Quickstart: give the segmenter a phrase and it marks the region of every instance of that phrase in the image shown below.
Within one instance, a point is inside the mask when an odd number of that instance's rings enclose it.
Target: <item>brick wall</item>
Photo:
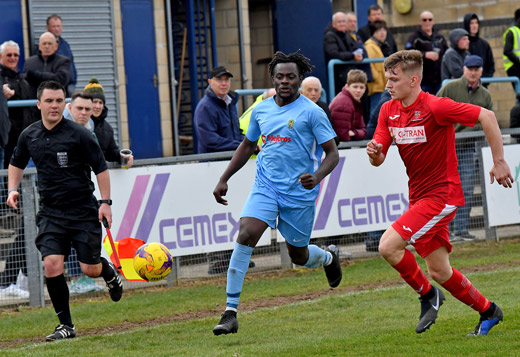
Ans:
[[[479,17],[481,25],[480,36],[486,39],[492,48],[495,60],[495,77],[506,77],[502,59],[503,45],[503,33],[513,22],[513,13],[520,5],[519,1],[501,0],[493,0],[482,2],[478,2],[467,0],[439,0],[435,1],[427,0],[414,0],[412,12],[404,15],[400,14],[394,9],[390,0],[379,0],[378,3],[384,8],[385,18],[394,33],[399,49],[403,49],[409,35],[418,24],[420,13],[425,10],[431,11],[434,15],[436,25],[444,36],[449,40],[449,33],[453,28],[462,27],[462,21],[465,14],[469,12],[475,12]],[[509,112],[515,101],[515,93],[510,83],[492,84],[488,87],[493,99],[495,111],[501,128],[509,128]]]

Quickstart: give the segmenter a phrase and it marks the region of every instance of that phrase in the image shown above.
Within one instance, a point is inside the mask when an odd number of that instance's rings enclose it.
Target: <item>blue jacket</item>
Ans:
[[[60,37],[58,41],[58,45],[59,45],[58,49],[56,53],[60,54],[70,59],[70,76],[68,85],[69,84],[74,84],[74,86],[77,82],[77,71],[74,62],[74,58],[70,46],[66,40],[61,37]]]
[[[244,137],[240,129],[236,104],[238,100],[239,96],[236,92],[231,91],[227,94],[232,98],[232,102],[228,105],[213,92],[208,85],[205,95],[199,102],[195,111],[195,120],[198,138],[198,153],[205,153],[235,150],[240,144]]]

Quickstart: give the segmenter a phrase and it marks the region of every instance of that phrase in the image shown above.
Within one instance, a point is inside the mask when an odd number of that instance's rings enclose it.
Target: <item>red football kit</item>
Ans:
[[[382,153],[386,155],[390,145],[395,142],[405,166],[409,180],[409,209],[392,225],[404,239],[413,244],[420,255],[425,256],[443,245],[450,251],[448,224],[456,213],[456,206],[464,206],[464,197],[457,168],[458,164],[456,154],[454,124],[459,123],[466,126],[474,126],[482,109],[475,105],[456,102],[448,98],[440,98],[422,91],[416,101],[405,109],[398,100],[390,100],[383,105],[380,112],[374,139],[383,146]]]

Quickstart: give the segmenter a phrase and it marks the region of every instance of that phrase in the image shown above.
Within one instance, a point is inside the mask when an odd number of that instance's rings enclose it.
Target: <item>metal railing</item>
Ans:
[[[328,70],[329,90],[329,104],[335,96],[334,90],[335,86],[334,71],[334,66],[344,64],[356,65],[370,63],[379,63],[384,62],[386,58],[366,58],[359,62],[355,61],[344,61],[336,59],[333,59],[329,61],[327,66]],[[514,84],[515,92],[516,94],[520,94],[520,79],[517,77],[482,77],[481,79],[482,83],[499,83],[510,82]],[[454,79],[446,79],[442,82],[442,86]]]

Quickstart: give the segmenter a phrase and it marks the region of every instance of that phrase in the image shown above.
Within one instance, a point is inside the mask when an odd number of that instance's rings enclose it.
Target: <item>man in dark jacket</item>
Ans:
[[[491,47],[487,41],[479,36],[480,24],[477,14],[473,13],[469,13],[464,16],[463,23],[464,29],[469,32],[469,38],[470,42],[469,47],[469,52],[473,55],[477,55],[483,59],[483,70],[482,77],[493,77],[495,70],[495,63]]]
[[[62,20],[60,16],[56,14],[52,14],[47,18],[46,23],[46,29],[55,35],[58,45],[57,53],[66,57],[70,59],[70,76],[68,85],[66,86],[67,92],[67,96],[70,97],[75,91],[77,80],[77,71],[74,63],[74,59],[72,51],[70,46],[68,42],[61,36],[62,32]]]
[[[463,64],[466,57],[470,54],[468,50],[469,48],[469,33],[465,30],[461,28],[455,28],[450,33],[449,40],[450,38],[450,47],[443,56],[441,68],[441,79],[455,79],[460,78],[463,74]]]
[[[0,47],[0,82],[3,83],[2,87],[2,91],[7,100],[16,100],[29,99],[31,91],[29,84],[21,77],[18,67],[19,55],[19,45],[13,41],[5,41]],[[25,128],[35,121],[29,108],[26,107],[8,108],[8,115],[11,125],[8,136],[8,140],[5,147],[4,164],[0,168],[7,169],[11,156],[20,134]]]
[[[32,87],[31,98],[36,99],[36,91],[39,85],[44,81],[53,80],[65,86],[68,84],[70,75],[70,60],[66,57],[56,53],[58,46],[55,36],[49,32],[45,32],[40,36],[39,45],[39,54],[29,57],[25,62],[23,71],[26,75],[26,79]]]
[[[419,16],[420,23],[418,28],[415,32],[411,34],[405,46],[407,50],[414,49],[420,51],[423,57],[423,78],[421,83],[421,87],[423,91],[434,94],[441,88],[441,69],[442,59],[444,54],[448,48],[448,43],[442,34],[440,34],[434,26],[434,15],[429,11],[423,11]]]
[[[198,139],[198,153],[205,153],[235,150],[240,144],[244,137],[240,129],[236,105],[239,95],[233,91],[230,90],[232,73],[223,66],[219,66],[211,70],[208,81],[209,85],[204,96],[199,102],[195,111],[194,119],[196,124]]]
[[[372,35],[370,31],[370,23],[377,21],[384,21],[383,13],[383,9],[379,4],[374,4],[369,7],[368,11],[368,15],[367,17],[369,22],[364,26],[358,30],[358,36],[364,44]],[[391,53],[397,52],[397,46],[394,38],[392,33],[390,29],[387,29],[387,34],[386,41],[391,49]]]
[[[333,15],[331,24],[325,29],[323,45],[326,65],[332,59],[338,59],[344,61],[349,61],[353,60],[359,63],[364,58],[362,44],[358,45],[352,36],[347,34],[347,14],[342,12],[338,12]],[[355,68],[353,65],[336,65],[334,68],[335,94],[340,92],[346,83],[348,70]]]

